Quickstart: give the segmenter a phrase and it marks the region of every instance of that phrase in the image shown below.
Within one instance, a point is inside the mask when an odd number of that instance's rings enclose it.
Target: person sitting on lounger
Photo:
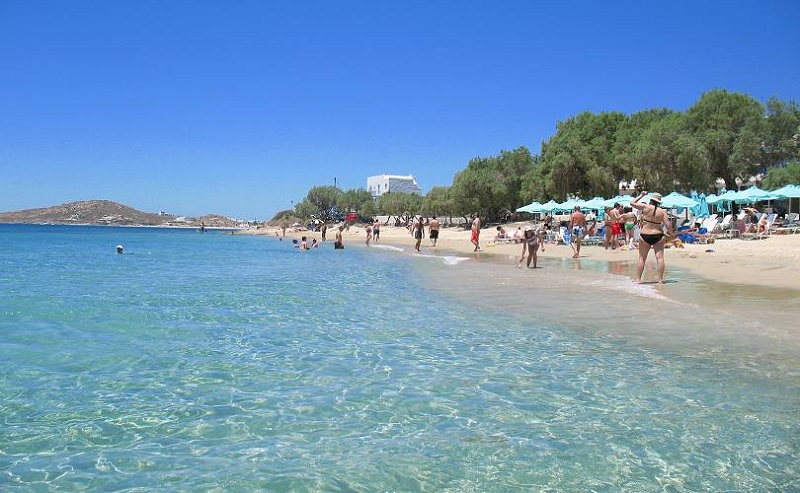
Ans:
[[[763,234],[768,234],[769,224],[768,216],[765,212],[759,220],[756,227],[756,233],[760,235]]]
[[[524,240],[523,239],[523,231],[521,227],[518,227],[518,228],[515,232],[512,238],[513,238],[514,243],[519,243]]]
[[[508,238],[505,229],[501,226],[496,226],[497,234],[495,237],[494,241],[497,242],[503,241]]]

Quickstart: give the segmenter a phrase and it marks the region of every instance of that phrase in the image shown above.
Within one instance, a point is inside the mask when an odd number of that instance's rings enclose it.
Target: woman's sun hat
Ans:
[[[650,200],[653,201],[654,201],[660,204],[662,201],[662,195],[659,193],[652,193],[650,196]]]

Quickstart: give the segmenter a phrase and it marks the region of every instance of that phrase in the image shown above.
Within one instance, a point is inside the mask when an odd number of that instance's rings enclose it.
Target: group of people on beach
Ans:
[[[674,229],[666,210],[661,207],[661,195],[657,193],[651,194],[648,204],[641,201],[649,192],[644,191],[632,200],[629,208],[623,208],[619,203],[608,209],[603,219],[604,230],[604,248],[615,249],[623,245],[634,249],[634,229],[638,223],[640,229],[638,245],[638,260],[634,282],[640,283],[649,253],[653,251],[656,259],[658,272],[658,283],[663,284],[665,269],[664,251],[667,243],[674,235]],[[529,268],[537,268],[537,253],[540,248],[544,253],[545,246],[544,235],[550,228],[552,218],[548,215],[543,222],[535,226],[527,226],[522,234],[515,233],[513,241],[522,243],[522,254],[516,266],[520,268],[524,260]],[[593,233],[594,224],[590,224],[590,220],[577,205],[570,215],[566,230],[569,235],[569,243],[574,253],[572,257],[576,259],[580,258],[581,246],[585,237]],[[479,220],[476,213],[473,223],[472,242],[478,252]],[[505,230],[498,225],[498,235],[495,240],[507,238]],[[621,243],[623,232],[626,239]]]
[[[432,247],[436,247],[438,241],[441,224],[440,223],[435,215],[428,218],[420,215],[409,222],[408,227],[410,234],[415,238],[415,245],[414,247],[417,252],[421,252],[421,243],[425,236],[425,226],[428,226],[428,235]]]
[[[649,251],[653,251],[657,262],[658,270],[658,282],[663,285],[665,268],[664,251],[667,240],[674,235],[673,227],[666,210],[660,207],[662,198],[660,193],[652,193],[649,203],[640,202],[649,192],[644,191],[631,201],[630,211],[623,211],[621,204],[616,204],[606,212],[604,219],[604,248],[616,249],[624,226],[627,245],[633,246],[633,232],[637,222],[641,225],[640,240],[638,244],[639,255],[636,275],[633,281],[640,283]],[[569,227],[574,253],[573,258],[580,258],[581,244],[587,233],[587,217],[577,205],[570,216]],[[638,216],[632,212],[633,208],[638,211]]]
[[[658,282],[663,284],[665,271],[664,250],[668,239],[673,236],[673,226],[665,209],[661,208],[661,195],[657,193],[651,194],[648,204],[641,201],[649,193],[644,191],[631,201],[629,208],[623,208],[619,203],[606,210],[603,220],[605,232],[604,237],[604,247],[614,249],[623,245],[634,248],[634,229],[638,223],[640,229],[638,247],[639,254],[634,282],[640,283],[647,259],[651,250],[654,252],[658,268]],[[524,261],[528,268],[538,268],[538,250],[545,251],[545,232],[552,227],[552,217],[547,216],[543,222],[535,226],[528,226],[515,234],[514,240],[522,244],[522,251],[516,267],[521,267]],[[567,228],[570,238],[569,242],[573,249],[573,258],[580,258],[582,242],[595,225],[589,225],[589,219],[577,205],[570,215]],[[409,222],[409,230],[415,240],[414,248],[418,253],[426,233],[426,227],[431,246],[435,247],[439,238],[440,224],[435,215],[429,218],[420,215]],[[480,252],[481,217],[476,213],[472,215],[470,240],[474,247],[473,252]],[[366,245],[379,241],[381,224],[377,218],[366,229]],[[344,249],[343,237],[344,224],[337,228],[334,249]],[[315,238],[309,246],[305,235],[296,246],[302,251],[319,247]],[[498,237],[509,238],[502,226],[498,226]],[[626,240],[619,244],[624,232]],[[325,229],[322,237],[325,242]]]

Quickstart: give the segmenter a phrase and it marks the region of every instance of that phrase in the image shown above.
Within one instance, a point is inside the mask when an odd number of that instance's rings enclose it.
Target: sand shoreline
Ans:
[[[719,239],[714,244],[687,244],[683,249],[671,248],[666,251],[667,279],[671,268],[685,270],[695,275],[712,281],[733,284],[800,290],[800,235],[772,235],[761,240]],[[436,247],[432,247],[428,238],[422,240],[421,248],[423,253],[435,253],[484,258],[515,267],[523,246],[513,243],[493,244],[495,229],[483,229],[481,233],[481,251],[473,252],[469,231],[455,228],[443,228]],[[601,245],[582,246],[580,261],[584,259],[612,263],[620,262],[635,263],[638,257],[638,251],[619,250],[605,250]],[[415,241],[404,227],[382,226],[379,243],[396,247],[413,252]],[[569,245],[549,245],[538,255],[543,259],[572,259],[573,251]],[[365,247],[366,232],[363,226],[353,226],[343,234],[345,246]],[[286,238],[299,238],[303,236],[320,239],[322,235],[318,232],[286,230]],[[257,234],[275,236],[281,232],[276,228],[264,228],[257,230],[241,230],[236,234]],[[654,257],[651,252],[643,281],[652,281],[656,278]],[[506,231],[513,231],[527,223],[514,223],[506,225]],[[327,236],[329,241],[335,236],[335,228],[329,228]]]

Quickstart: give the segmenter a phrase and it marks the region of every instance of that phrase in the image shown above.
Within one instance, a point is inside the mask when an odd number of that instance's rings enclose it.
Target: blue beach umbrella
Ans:
[[[783,198],[800,198],[800,186],[796,185],[787,185],[778,189],[771,191],[772,194],[777,195]]]
[[[780,197],[774,193],[761,189],[754,185],[747,189],[740,192],[742,196],[753,200],[753,202],[763,201],[770,200],[774,200]]]
[[[617,196],[606,200],[602,203],[604,207],[613,207],[614,203],[618,203],[624,206],[628,206],[632,201],[634,197],[630,195],[617,195]]]
[[[542,212],[553,212],[557,208],[559,204],[552,199],[551,200],[541,205]]]
[[[796,185],[787,185],[776,190],[772,191],[772,193],[779,196],[783,198],[789,199],[789,211],[793,210],[792,209],[792,198],[800,198],[800,186]]]
[[[698,205],[691,208],[692,212],[695,217],[699,217],[701,218],[708,217],[710,214],[709,208],[706,196],[702,193],[698,194],[694,193],[692,199],[697,201]]]
[[[579,207],[583,200],[571,198],[562,203],[558,203],[556,208],[554,209],[559,211],[566,212],[572,211],[577,204]]]
[[[696,201],[677,192],[672,192],[662,198],[662,207],[670,209],[671,208],[691,208],[700,204]]]
[[[516,212],[534,213],[541,212],[541,210],[542,204],[536,201],[533,202],[525,206],[516,209]]]
[[[750,204],[756,201],[758,201],[748,196],[742,191],[729,190],[715,197],[712,202],[711,200],[707,199],[708,204],[712,204],[727,203],[728,205],[732,203],[743,204]]]
[[[606,200],[602,197],[595,197],[589,200],[585,201],[578,204],[582,209],[597,210],[602,210],[605,208],[605,204]]]

